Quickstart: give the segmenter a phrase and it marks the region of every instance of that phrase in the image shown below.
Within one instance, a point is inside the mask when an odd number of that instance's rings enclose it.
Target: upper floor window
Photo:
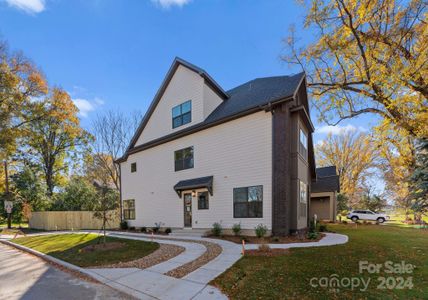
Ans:
[[[234,218],[262,218],[263,214],[263,186],[253,186],[249,187],[234,188],[233,193],[233,210]]]
[[[194,157],[193,159],[194,154],[193,147],[189,147],[184,149],[178,150],[174,152],[175,166],[175,171],[178,171],[186,169],[193,168],[194,166]]]
[[[134,163],[131,163],[131,173],[138,171],[137,170],[137,165],[134,161]]]
[[[175,128],[187,124],[191,122],[191,100],[190,100],[183,103],[172,108],[172,127]]]
[[[307,134],[301,129],[300,128],[299,139],[299,153],[305,158],[307,158],[308,141]]]

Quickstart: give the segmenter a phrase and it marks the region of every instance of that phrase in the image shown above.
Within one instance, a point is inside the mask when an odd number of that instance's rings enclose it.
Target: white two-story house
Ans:
[[[126,152],[118,161],[121,172],[121,196],[123,217],[131,227],[152,227],[160,221],[164,227],[210,229],[216,221],[225,229],[230,229],[237,222],[248,233],[253,232],[255,226],[262,223],[275,235],[283,235],[306,228],[308,223],[310,184],[315,177],[315,168],[312,137],[313,127],[310,118],[304,73],[288,76],[258,78],[226,91],[204,70],[176,57],[145,115]]]

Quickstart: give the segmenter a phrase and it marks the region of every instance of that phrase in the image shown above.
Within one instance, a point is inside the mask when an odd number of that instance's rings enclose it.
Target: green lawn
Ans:
[[[212,283],[217,286],[232,299],[289,299],[293,298],[312,299],[411,299],[420,299],[428,297],[428,231],[415,229],[390,226],[366,225],[337,225],[329,224],[328,228],[333,231],[349,235],[350,240],[347,244],[327,247],[291,249],[289,254],[274,257],[246,256],[240,260],[225,273],[215,279]],[[337,290],[319,287],[312,287],[310,283],[312,278],[317,277],[312,283],[317,284],[317,279],[324,277],[330,278],[332,274],[337,274],[339,279],[355,277],[363,278],[366,282],[370,279],[367,291],[360,291],[358,287],[353,290],[349,287]],[[404,260],[407,264],[417,265],[411,274],[387,274],[384,270],[377,274],[359,273],[359,261],[367,261],[371,263],[384,264],[387,260],[397,264]],[[396,282],[402,281],[397,277],[412,277],[413,289],[377,289],[379,276],[388,277],[392,276]],[[391,280],[389,287],[394,285]]]
[[[79,250],[89,245],[96,244],[101,237],[95,234],[59,234],[57,235],[49,235],[26,237],[14,239],[13,242],[28,247],[78,266],[82,267],[99,266],[121,262],[131,261],[146,256],[159,248],[159,243],[115,238],[111,237],[107,237],[107,242],[118,242],[125,243],[124,247],[110,250],[89,252],[83,252]]]

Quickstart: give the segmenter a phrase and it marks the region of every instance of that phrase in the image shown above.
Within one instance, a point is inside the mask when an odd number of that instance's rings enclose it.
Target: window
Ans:
[[[174,152],[175,164],[175,171],[178,171],[187,169],[192,168],[194,167],[193,148],[194,147],[189,147],[184,149],[178,150]]]
[[[172,127],[175,128],[186,124],[191,122],[191,100],[190,100],[172,108]]]
[[[246,187],[236,188],[233,190],[234,212],[234,218],[262,218],[263,204],[263,186],[258,186]]]
[[[137,166],[135,162],[133,163],[131,163],[131,173],[132,173],[136,172],[137,168]]]
[[[208,192],[199,192],[198,195],[198,210],[207,209],[209,209],[209,199]]]
[[[300,217],[306,217],[307,209],[307,205],[308,189],[308,185],[301,181],[299,181],[299,205]]]
[[[135,200],[123,200],[123,215],[125,220],[134,220],[135,218]]]
[[[300,128],[299,141],[299,152],[306,160],[307,156],[307,152],[308,146],[307,136],[305,132],[301,129]]]

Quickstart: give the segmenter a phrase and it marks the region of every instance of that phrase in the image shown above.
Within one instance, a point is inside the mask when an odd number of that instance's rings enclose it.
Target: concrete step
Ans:
[[[183,237],[187,236],[196,237],[200,237],[204,235],[209,230],[203,229],[175,229],[168,235],[173,236],[178,236]]]

